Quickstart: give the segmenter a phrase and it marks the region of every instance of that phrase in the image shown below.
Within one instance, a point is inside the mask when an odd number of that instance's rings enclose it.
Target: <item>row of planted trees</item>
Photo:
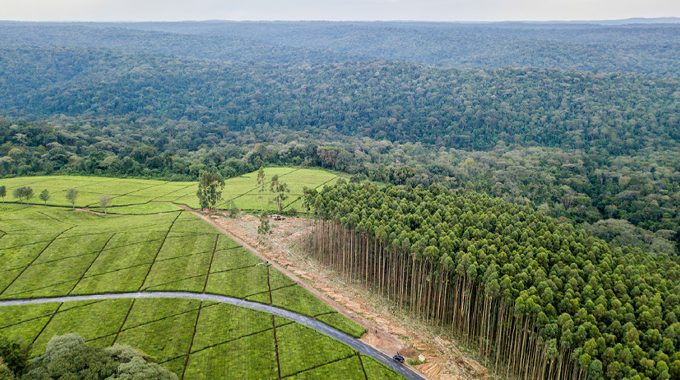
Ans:
[[[34,197],[35,193],[32,187],[26,186],[13,188],[12,194],[13,198],[21,202],[26,203],[30,201]],[[72,205],[75,210],[75,204],[77,200],[79,192],[77,188],[70,188],[65,191],[64,196]],[[112,195],[102,194],[97,203],[106,211],[113,199]],[[38,198],[46,204],[52,198],[49,190],[45,189],[39,194]],[[3,201],[7,195],[7,188],[3,184],[0,188],[0,197]]]
[[[307,190],[306,201],[318,216],[307,246],[314,257],[343,274],[347,280],[362,282],[391,301],[397,308],[448,330],[464,343],[477,349],[487,365],[499,374],[524,379],[613,379],[680,378],[680,352],[676,353],[680,336],[678,297],[678,265],[667,256],[654,257],[637,249],[610,249],[606,243],[526,208],[474,193],[454,193],[437,186],[424,189],[377,188],[372,185],[341,184],[326,188],[320,193]]]

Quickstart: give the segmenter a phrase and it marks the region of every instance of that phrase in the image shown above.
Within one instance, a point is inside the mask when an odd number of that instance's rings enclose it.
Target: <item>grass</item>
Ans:
[[[258,311],[227,304],[181,299],[115,299],[1,307],[0,312],[0,335],[23,339],[28,343],[36,340],[32,350],[33,356],[43,351],[45,343],[53,336],[76,331],[92,345],[109,346],[114,343],[129,344],[147,353],[180,376],[186,367],[185,379],[207,379],[224,378],[247,379],[278,379],[279,366],[277,362],[274,329],[275,322],[281,376],[288,379],[314,379],[323,378],[346,379],[365,379],[361,361],[368,366],[369,379],[402,379],[380,364],[362,355],[360,361],[356,351],[335,340],[289,320]],[[13,324],[6,324],[9,319]]]
[[[147,203],[125,206],[108,207],[106,211],[109,214],[138,215],[142,215],[178,211],[182,209],[178,206],[168,203],[162,203],[154,202],[152,203]],[[104,208],[96,208],[92,211],[105,212]]]
[[[343,315],[336,312],[332,312],[334,313],[320,315],[316,317],[316,319],[339,330],[343,331],[352,336],[356,338],[360,338],[367,330],[353,322]]]
[[[90,207],[97,211],[104,211],[98,205],[99,197],[103,194],[111,195],[113,199],[107,212],[114,214],[137,214],[141,215],[177,211],[177,207],[170,204],[156,202],[170,202],[198,208],[199,204],[196,194],[198,187],[198,182],[173,182],[153,180],[123,179],[100,177],[66,176],[40,176],[9,178],[0,180],[0,185],[7,186],[8,201],[13,201],[11,195],[13,189],[24,186],[31,186],[37,195],[44,189],[50,192],[51,198],[46,204],[53,206],[72,206],[65,196],[67,189],[76,187],[79,191],[75,207]],[[316,169],[277,167],[265,168],[265,190],[261,201],[257,180],[257,171],[226,180],[221,206],[225,206],[230,200],[234,200],[236,206],[244,210],[260,210],[262,204],[270,210],[276,210],[274,196],[269,190],[271,178],[276,174],[282,182],[287,183],[289,188],[288,199],[283,202],[283,207],[287,209],[292,205],[302,212],[302,205],[299,199],[303,192],[304,187],[321,189],[325,185],[333,183],[340,178],[348,179],[347,175]],[[30,200],[30,204],[44,204],[36,197]]]
[[[99,215],[73,210],[69,207],[49,207],[13,203],[0,204],[0,299],[10,299],[160,290],[200,292],[243,298],[288,309],[318,319],[354,336],[360,336],[363,329],[335,311],[287,277],[195,215],[171,204],[154,202],[195,197],[195,183],[179,183],[87,177],[33,177],[1,180],[7,187],[30,185],[37,189],[48,188],[52,194],[54,206],[65,204],[57,197],[68,188],[77,185],[81,190],[78,205],[85,206],[100,196],[93,191],[108,191],[120,205],[135,199],[141,203],[108,208],[111,215]],[[305,327],[268,314],[230,305],[179,299],[119,299],[5,307],[0,308],[0,335],[34,344],[32,354],[40,352],[52,336],[76,331],[93,345],[108,346],[115,342],[129,344],[144,350],[179,375],[186,371],[186,379],[213,378],[276,379],[280,369],[282,377],[304,379],[336,374],[349,379],[360,378],[357,353],[345,345]],[[291,192],[300,191],[305,184],[315,185],[314,170],[283,168],[267,169],[268,178],[275,173],[291,185]],[[228,189],[254,199],[253,207],[259,208],[255,173],[228,180]],[[317,186],[338,179],[335,174],[327,173],[317,180]],[[276,324],[279,360],[276,353],[274,320]]]
[[[277,327],[277,339],[279,350],[279,358],[281,369],[281,376],[284,377],[294,375],[300,372],[319,367],[327,363],[347,358],[357,354],[355,350],[331,338],[321,334],[310,328],[297,324],[289,324],[283,326]]]
[[[361,356],[361,358],[366,375],[369,380],[375,379],[394,380],[401,380],[405,379],[403,376],[393,371],[383,364],[377,361],[370,357],[366,356]]]

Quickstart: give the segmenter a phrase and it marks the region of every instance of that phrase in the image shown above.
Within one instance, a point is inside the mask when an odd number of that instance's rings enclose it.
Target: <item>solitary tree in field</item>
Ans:
[[[25,203],[33,197],[34,195],[33,189],[29,187],[21,187],[13,190],[13,197],[19,199],[20,201],[23,199]]]
[[[75,203],[78,196],[78,190],[75,188],[71,188],[66,191],[66,199],[72,203],[72,208],[75,209]]]
[[[211,172],[202,172],[197,193],[200,203],[202,209],[216,210],[221,198],[222,191],[225,187],[225,183],[220,173],[214,170]]]
[[[50,199],[50,195],[48,190],[44,189],[39,196],[40,199],[43,200],[43,201],[46,207],[46,202]]]
[[[289,191],[287,184],[279,181],[278,175],[274,175],[272,178],[270,189],[275,195],[275,198],[278,212],[281,213],[282,209],[282,201],[288,198],[285,193]]]
[[[240,211],[238,207],[236,205],[233,199],[227,203],[227,209],[229,216],[229,217],[233,218],[237,217]]]
[[[259,189],[261,204],[261,211],[264,212],[263,199],[263,195],[265,184],[265,175],[264,171],[262,167],[261,166],[258,172],[257,180]]]
[[[104,208],[105,212],[106,215],[107,213],[107,208],[110,204],[112,200],[113,199],[111,195],[105,194],[104,194],[100,196],[99,200],[98,204],[99,202],[100,207]]]
[[[0,197],[2,197],[4,204],[4,199],[7,193],[6,186],[2,185],[4,186],[0,186]]]
[[[262,212],[259,219],[260,219],[260,224],[258,228],[257,232],[261,240],[264,236],[271,234],[272,232],[270,222],[268,216],[269,216],[267,212]]]

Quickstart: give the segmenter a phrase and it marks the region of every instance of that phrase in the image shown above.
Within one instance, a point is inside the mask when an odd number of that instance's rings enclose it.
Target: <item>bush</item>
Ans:
[[[105,380],[177,380],[177,376],[161,366],[146,361],[147,357],[144,353],[129,346],[117,345],[109,348],[91,347],[77,334],[73,333],[54,337],[46,344],[45,353],[32,360],[30,370],[24,378],[31,379],[60,379]]]

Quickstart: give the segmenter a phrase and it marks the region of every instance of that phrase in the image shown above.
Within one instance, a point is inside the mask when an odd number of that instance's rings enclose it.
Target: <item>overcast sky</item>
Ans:
[[[163,21],[219,19],[224,20],[412,20],[435,21],[493,21],[516,20],[602,20],[638,17],[680,17],[680,0],[0,0],[0,20],[52,21]]]

